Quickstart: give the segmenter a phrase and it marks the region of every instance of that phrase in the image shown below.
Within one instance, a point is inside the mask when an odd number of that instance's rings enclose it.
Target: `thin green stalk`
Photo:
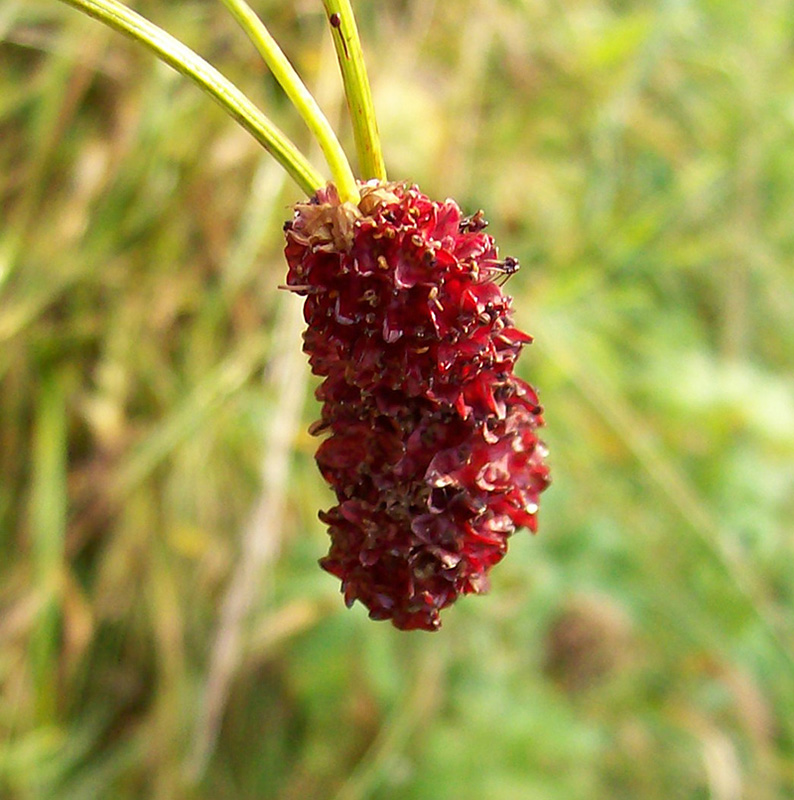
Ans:
[[[350,0],[322,0],[331,25],[334,43],[341,70],[354,133],[361,174],[365,178],[386,179],[386,175],[371,92],[358,33]]]
[[[341,200],[358,203],[360,195],[350,164],[333,129],[317,103],[263,22],[245,0],[222,0],[256,47],[267,65],[315,137],[331,170]]]
[[[61,0],[145,46],[164,62],[193,81],[259,142],[276,159],[307,195],[312,195],[325,184],[325,180],[311,165],[284,133],[267,118],[239,89],[196,53],[157,26],[116,0]]]
[[[41,602],[37,624],[31,635],[31,665],[33,673],[38,721],[42,724],[52,724],[55,720],[57,707],[57,681],[59,642],[61,619],[61,590],[67,510],[66,413],[63,385],[59,376],[46,375],[42,380],[36,417],[33,453],[33,469],[30,505],[32,552],[34,567],[33,581]]]

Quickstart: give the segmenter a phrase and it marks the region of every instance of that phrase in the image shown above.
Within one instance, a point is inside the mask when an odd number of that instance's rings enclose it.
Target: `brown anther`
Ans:
[[[366,290],[360,298],[360,302],[366,303],[373,307],[377,306],[379,301],[378,294],[374,289],[371,288]]]
[[[475,214],[468,216],[462,218],[459,224],[459,229],[461,233],[476,233],[482,231],[488,226],[488,222],[484,218],[484,212],[480,209]]]
[[[520,269],[520,264],[517,258],[509,256],[501,260],[493,260],[482,262],[488,269],[501,275],[501,286],[514,274]]]

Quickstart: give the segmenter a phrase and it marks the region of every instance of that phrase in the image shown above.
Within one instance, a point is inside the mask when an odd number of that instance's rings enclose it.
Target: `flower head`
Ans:
[[[465,218],[454,201],[433,202],[415,187],[397,183],[363,184],[359,207],[340,203],[332,185],[318,192],[310,202],[297,205],[293,219],[285,225],[289,288],[305,297],[305,347],[314,374],[325,378],[317,391],[323,414],[311,431],[328,434],[315,455],[322,474],[337,496],[337,505],[319,515],[329,528],[331,547],[321,566],[341,579],[346,602],[362,601],[373,619],[390,619],[399,629],[438,629],[440,611],[462,594],[487,591],[489,569],[505,555],[508,538],[521,526],[536,530],[538,498],[549,481],[544,447],[535,433],[544,420],[535,390],[513,374],[514,363],[530,336],[512,326],[511,301],[494,279],[518,266],[514,259],[501,261],[480,213]]]

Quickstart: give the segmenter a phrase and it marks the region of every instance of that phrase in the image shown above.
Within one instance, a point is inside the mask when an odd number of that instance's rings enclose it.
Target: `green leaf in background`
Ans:
[[[299,196],[263,165],[261,149],[201,95],[138,48],[51,0],[0,4],[0,415],[0,796],[5,800],[206,799],[531,800],[777,800],[794,797],[794,393],[794,260],[793,17],[788,3],[474,0],[355,3],[390,177],[415,181],[434,198],[455,197],[470,214],[482,207],[503,250],[523,264],[509,283],[517,324],[536,335],[519,367],[540,387],[555,483],[544,496],[538,536],[519,534],[494,574],[490,595],[457,603],[437,635],[403,634],[341,604],[335,582],[316,567],[328,544],[316,512],[332,502],[314,466],[308,423],[317,417],[311,378],[298,426],[283,360],[304,358],[283,327],[289,296],[276,300],[285,273],[280,226]],[[147,2],[135,7],[215,63],[305,149],[303,126],[221,2]],[[323,4],[262,1],[252,4],[333,121],[345,108]],[[249,581],[216,729],[202,728],[216,644],[224,639],[223,607],[255,545],[266,548]],[[270,483],[274,430],[287,438],[278,525],[252,524]],[[200,737],[208,743],[200,770],[194,760]],[[352,130],[341,127],[341,144],[352,153]]]

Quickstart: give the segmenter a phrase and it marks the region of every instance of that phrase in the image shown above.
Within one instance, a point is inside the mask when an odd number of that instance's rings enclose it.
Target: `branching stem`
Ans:
[[[199,55],[157,26],[116,0],[61,0],[145,46],[164,62],[194,82],[257,140],[282,166],[307,195],[312,195],[325,184],[325,179],[320,175],[283,132],[275,125],[233,84]]]
[[[358,203],[360,196],[355,179],[348,160],[330,123],[286,56],[268,30],[266,26],[245,0],[222,0],[256,47],[267,65],[315,137],[331,170],[341,200]]]
[[[363,178],[375,178],[382,181],[387,179],[381,148],[371,91],[366,71],[363,54],[350,0],[323,0],[331,28],[342,75],[355,139],[360,171]]]

